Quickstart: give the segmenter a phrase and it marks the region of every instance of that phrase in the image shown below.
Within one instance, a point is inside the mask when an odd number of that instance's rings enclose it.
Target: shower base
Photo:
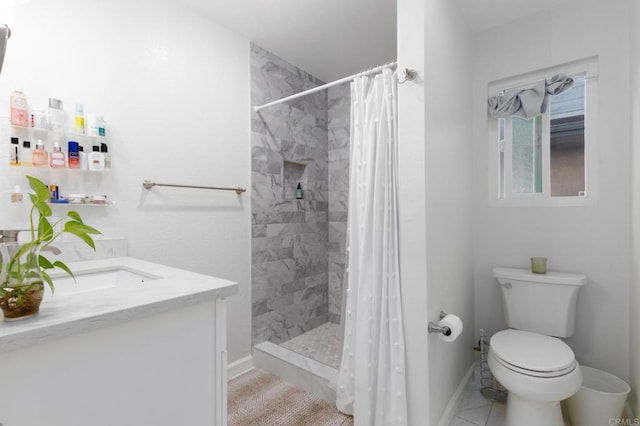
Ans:
[[[299,336],[282,343],[280,346],[298,353],[306,357],[338,369],[341,355],[340,350],[341,345],[340,338],[340,325],[328,322]]]
[[[269,342],[263,342],[254,346],[252,352],[254,364],[258,367],[282,378],[289,382],[317,395],[333,405],[336,399],[335,386],[337,379],[340,356],[340,327],[336,324],[326,323],[280,345]]]

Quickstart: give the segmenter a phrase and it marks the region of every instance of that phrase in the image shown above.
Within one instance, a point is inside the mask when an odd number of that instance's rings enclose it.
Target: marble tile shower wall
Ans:
[[[251,128],[252,164],[252,314],[253,345],[267,340],[279,344],[328,321],[328,175],[327,92],[323,91],[287,103],[274,106],[253,114]],[[251,100],[254,105],[278,99],[324,83],[255,45],[251,45]],[[301,181],[305,194],[302,200],[295,199],[295,185]]]
[[[336,323],[340,322],[342,304],[344,273],[346,257],[346,236],[348,201],[349,175],[350,143],[350,83],[346,83],[328,89],[328,162],[329,184],[329,212],[328,216],[329,226],[329,308],[329,320]]]

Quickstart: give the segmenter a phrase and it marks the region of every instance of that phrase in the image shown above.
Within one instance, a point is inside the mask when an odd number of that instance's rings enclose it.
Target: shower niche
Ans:
[[[300,183],[302,190],[302,198],[305,198],[305,193],[308,187],[307,182],[307,165],[303,163],[284,160],[282,170],[283,200],[288,201],[295,201],[297,198],[297,191],[298,183]]]

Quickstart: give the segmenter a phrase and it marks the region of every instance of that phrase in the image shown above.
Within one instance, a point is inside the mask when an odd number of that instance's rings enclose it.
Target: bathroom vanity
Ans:
[[[38,316],[17,322],[0,322],[0,423],[5,426],[45,426],[226,425],[226,321],[225,298],[237,293],[237,283],[127,257],[69,263],[79,282],[55,276],[56,294],[47,290]]]

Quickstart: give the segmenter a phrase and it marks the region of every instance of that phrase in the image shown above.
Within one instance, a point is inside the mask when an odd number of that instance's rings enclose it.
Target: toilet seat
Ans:
[[[525,331],[508,329],[497,333],[490,339],[490,349],[496,360],[506,368],[518,373],[534,377],[545,378],[558,377],[568,374],[577,368],[577,364],[574,354],[570,347],[558,338]]]

